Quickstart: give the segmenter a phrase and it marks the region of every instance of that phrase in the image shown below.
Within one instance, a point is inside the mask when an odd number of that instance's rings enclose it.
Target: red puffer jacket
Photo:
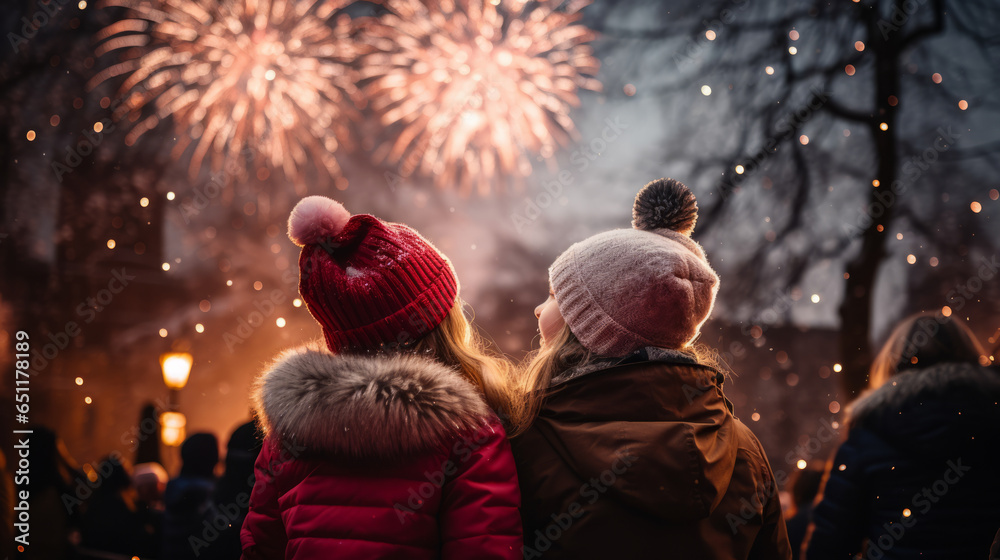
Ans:
[[[259,379],[255,392],[258,415],[268,435],[255,466],[256,480],[241,535],[244,559],[361,558],[449,559],[453,558],[520,559],[522,542],[516,469],[503,429],[476,389],[455,371],[433,361],[416,357],[377,358],[334,355],[319,351],[300,349],[285,354]]]

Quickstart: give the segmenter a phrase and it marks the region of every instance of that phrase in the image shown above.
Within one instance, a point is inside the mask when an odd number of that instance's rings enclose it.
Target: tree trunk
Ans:
[[[868,370],[873,358],[871,346],[872,298],[880,264],[886,255],[885,237],[896,213],[895,196],[890,189],[897,176],[897,144],[896,121],[899,91],[899,64],[901,40],[898,32],[884,36],[878,25],[880,14],[878,9],[871,9],[868,15],[868,38],[866,49],[871,49],[875,57],[875,112],[869,125],[874,141],[878,160],[876,174],[870,188],[866,212],[870,220],[863,224],[861,251],[844,267],[847,274],[844,297],[839,309],[841,325],[839,340],[839,349],[843,367],[841,383],[847,401],[853,400],[868,384]],[[901,9],[902,0],[893,0],[896,7]],[[882,131],[883,123],[888,127]]]

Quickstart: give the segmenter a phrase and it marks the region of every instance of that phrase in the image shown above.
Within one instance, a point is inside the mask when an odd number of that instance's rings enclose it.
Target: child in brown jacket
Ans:
[[[550,297],[536,309],[543,344],[524,373],[531,426],[512,442],[522,494],[525,558],[644,558],[791,559],[790,551],[773,474],[758,440],[735,415],[722,390],[723,375],[700,359],[692,344],[713,307],[719,280],[700,246],[690,238],[698,214],[694,195],[678,181],[663,179],[648,184],[635,198],[633,228],[604,232],[569,247],[549,269]]]

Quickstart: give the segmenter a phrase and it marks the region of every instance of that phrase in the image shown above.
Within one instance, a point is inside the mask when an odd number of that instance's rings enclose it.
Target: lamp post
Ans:
[[[161,414],[160,420],[161,424],[161,439],[165,445],[172,447],[180,446],[183,442],[185,438],[186,417],[181,413],[173,411],[168,411]]]
[[[193,361],[191,354],[184,352],[163,353],[160,357],[160,362],[165,385],[170,389],[169,404],[169,410],[162,413],[160,418],[161,424],[161,439],[165,445],[175,447],[180,445],[185,437],[186,418],[183,414],[177,411],[177,393],[187,384]]]

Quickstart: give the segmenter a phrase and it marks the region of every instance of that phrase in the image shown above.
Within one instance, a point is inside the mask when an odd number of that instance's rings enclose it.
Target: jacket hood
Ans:
[[[973,439],[979,444],[1000,443],[995,427],[1000,421],[1000,370],[961,363],[942,363],[923,369],[908,371],[892,377],[885,385],[862,395],[849,409],[850,425],[871,430],[899,447],[933,455],[953,453],[956,448],[967,447]]]
[[[558,385],[547,401],[537,426],[570,467],[584,480],[597,481],[596,489],[606,488],[608,498],[671,522],[690,522],[707,517],[720,503],[730,484],[737,461],[737,426],[721,390],[721,375],[713,369],[695,364],[648,361],[611,367],[587,374]]]
[[[361,458],[387,458],[423,452],[445,446],[456,437],[491,421],[493,414],[476,388],[456,371],[428,358],[403,355],[388,357],[337,355],[314,348],[298,348],[284,352],[266,370],[256,383],[253,396],[255,408],[265,433],[280,440],[292,441],[311,451],[339,454]]]

